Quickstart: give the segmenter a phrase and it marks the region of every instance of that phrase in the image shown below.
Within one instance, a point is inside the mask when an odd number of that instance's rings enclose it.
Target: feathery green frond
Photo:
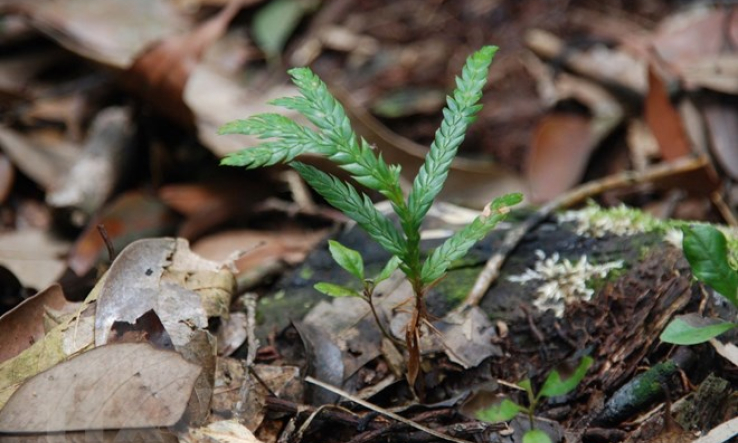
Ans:
[[[245,120],[239,120],[228,123],[220,128],[219,134],[235,134],[254,135],[261,139],[275,138],[276,140],[262,143],[254,147],[245,149],[228,155],[220,162],[224,165],[243,166],[249,169],[293,161],[298,156],[305,153],[316,153],[326,155],[332,155],[335,151],[335,147],[322,136],[284,116],[277,114],[257,114]]]
[[[444,185],[452,162],[470,124],[474,121],[476,114],[481,108],[477,103],[482,95],[482,90],[487,80],[489,66],[497,50],[496,46],[486,46],[468,58],[463,68],[461,77],[456,79],[457,87],[452,97],[447,97],[447,106],[443,111],[444,119],[436,135],[425,161],[414,181],[413,187],[408,200],[408,208],[415,223],[405,228],[406,231],[418,231],[420,223]]]
[[[405,240],[389,219],[378,211],[368,196],[358,191],[351,185],[343,182],[338,178],[323,172],[311,166],[298,162],[292,162],[291,165],[315,191],[319,193],[330,204],[340,210],[350,218],[356,221],[359,225],[363,229],[388,252],[401,258],[405,256],[406,246]]]
[[[317,127],[321,130],[323,135],[335,145],[337,151],[328,155],[329,159],[348,171],[357,182],[381,193],[401,210],[405,206],[404,199],[399,183],[399,167],[390,168],[381,157],[377,157],[372,148],[366,141],[356,136],[352,129],[348,118],[343,107],[330,93],[324,82],[308,68],[295,68],[288,71],[303,96],[277,99],[271,103],[300,112]]]
[[[470,224],[450,237],[428,257],[422,268],[421,279],[424,284],[429,284],[443,276],[452,262],[461,258],[479,241],[485,237],[506,215],[509,211],[509,207],[522,201],[522,194],[514,193],[497,198],[490,204],[484,214],[479,216]]]

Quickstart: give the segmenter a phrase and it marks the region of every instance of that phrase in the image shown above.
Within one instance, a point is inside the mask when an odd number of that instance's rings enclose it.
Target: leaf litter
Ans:
[[[570,441],[629,441],[686,438],[673,427],[658,427],[672,412],[632,411],[630,426],[588,427],[584,424],[640,366],[656,366],[673,352],[654,340],[669,317],[703,308],[731,316],[684,282],[690,274],[667,248],[658,259],[621,255],[624,238],[646,239],[648,228],[615,232],[600,225],[597,238],[561,235],[559,225],[545,224],[527,236],[481,304],[462,318],[444,318],[444,310],[463,297],[464,287],[448,298],[440,284],[432,296],[435,319],[418,369],[437,403],[418,405],[401,387],[402,351],[387,345],[366,318],[366,306],[300,294],[323,268],[302,266],[279,283],[283,296],[274,295],[267,280],[302,262],[336,215],[305,212],[278,178],[248,175],[211,192],[216,158],[253,143],[213,135],[223,122],[269,109],[266,99],[295,94],[278,73],[296,60],[310,61],[347,105],[356,129],[390,160],[412,175],[422,160],[442,105],[433,94],[448,90],[463,54],[488,41],[502,46],[480,121],[465,144],[468,157],[456,163],[443,199],[478,207],[498,193],[530,187],[546,201],[591,178],[621,172],[631,164],[640,172],[698,152],[699,170],[665,169],[656,181],[620,184],[595,197],[612,207],[624,202],[666,215],[690,213],[700,219],[729,221],[735,204],[731,122],[736,92],[732,55],[736,16],[728,6],[676,10],[669,1],[623,5],[607,10],[585,3],[443,2],[432,7],[407,1],[321,4],[290,27],[258,26],[281,47],[262,53],[250,28],[273,2],[231,2],[227,12],[222,2],[157,2],[125,4],[109,0],[94,5],[10,2],[8,27],[0,29],[0,65],[2,94],[0,144],[11,165],[2,172],[7,187],[0,214],[0,248],[10,270],[22,276],[17,263],[30,264],[21,284],[42,289],[59,280],[69,301],[55,288],[51,303],[39,295],[0,321],[3,338],[14,334],[0,368],[2,402],[56,370],[83,375],[86,368],[68,370],[66,365],[87,357],[115,376],[115,348],[146,345],[135,352],[179,370],[195,365],[202,371],[194,385],[183,385],[167,423],[177,415],[191,427],[183,441],[238,438],[269,442],[298,436],[306,441],[378,441],[397,437],[428,438],[396,428],[384,417],[366,419],[333,408],[307,409],[301,378],[309,367],[332,361],[336,384],[389,406],[406,405],[405,415],[471,441],[480,433],[509,442],[527,426],[525,419],[510,423],[515,432],[450,417],[462,397],[494,377],[498,394],[508,384],[529,376],[540,383],[548,368],[586,348],[595,358],[595,371],[572,396],[547,403],[542,414],[560,421]],[[33,216],[22,207],[54,195],[82,153],[80,141],[95,139],[90,124],[102,110],[125,102],[135,133],[134,171],[123,171],[117,161],[108,162],[110,183],[73,178],[68,185],[101,193],[75,204],[89,206],[81,224],[69,227],[64,211],[48,211],[35,229],[63,228],[33,244],[34,232],[20,229]],[[535,285],[513,283],[505,278],[537,267],[536,249],[572,259],[571,266],[623,261],[626,276],[584,285],[591,299],[570,302],[547,311],[535,306]],[[212,333],[241,302],[232,303],[234,283],[257,291],[260,346],[253,366],[243,366],[244,336],[255,333],[245,316],[233,314],[232,360],[217,358]],[[192,249],[213,260],[225,260],[244,250],[235,277],[210,262],[179,260],[189,255],[180,240],[169,239],[139,255],[123,269],[128,244],[138,239],[176,233],[194,241]],[[382,311],[400,338],[407,309],[399,286],[381,293]],[[478,270],[498,244],[493,240],[457,266],[449,281]],[[51,50],[14,67],[31,36],[42,35]],[[102,427],[133,423],[136,400],[125,400],[129,408]],[[116,76],[131,74],[138,100],[132,107]],[[666,381],[671,395],[691,400],[688,382],[680,385],[673,376]],[[427,247],[454,229],[442,224],[428,227]],[[322,332],[303,336],[283,327],[301,321]],[[734,381],[712,358],[701,352],[703,365]],[[718,352],[735,361],[733,347],[716,343]],[[692,385],[702,381],[702,372],[684,369]],[[231,411],[240,411],[250,433],[231,419]],[[18,393],[17,410],[35,420]],[[249,398],[240,398],[242,381],[250,384]],[[150,263],[154,279],[139,271],[142,264]],[[113,69],[107,72],[79,60],[89,60]],[[110,288],[130,294],[116,302]],[[82,416],[77,429],[95,428]],[[626,141],[624,127],[640,133]],[[38,388],[54,393],[53,382]],[[593,95],[589,83],[605,93]],[[48,250],[58,236],[65,240]]]

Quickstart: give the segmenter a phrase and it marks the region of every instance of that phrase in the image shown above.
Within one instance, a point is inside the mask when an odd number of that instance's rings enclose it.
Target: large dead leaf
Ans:
[[[94,311],[96,299],[105,278],[104,276],[93,289],[83,304],[72,314],[59,319],[58,325],[54,327],[41,339],[35,342],[18,355],[0,363],[0,409],[5,404],[10,396],[28,379],[39,373],[48,369],[59,363],[92,347],[94,340]]]
[[[60,364],[30,379],[15,393],[0,412],[0,430],[7,432],[52,432],[78,430],[137,428],[172,426],[180,419],[189,399],[194,382],[202,369],[198,366],[188,362],[175,352],[158,350],[147,344],[139,343],[129,343],[99,347]]]
[[[207,329],[207,317],[227,314],[231,292],[234,286],[233,276],[227,271],[219,271],[219,264],[205,260],[190,252],[187,241],[169,238],[138,240],[127,247],[114,262],[99,297],[96,318],[95,342],[99,347],[107,342],[111,327],[114,322],[133,323],[148,311],[155,312],[169,334],[175,346],[186,346],[196,330]]]

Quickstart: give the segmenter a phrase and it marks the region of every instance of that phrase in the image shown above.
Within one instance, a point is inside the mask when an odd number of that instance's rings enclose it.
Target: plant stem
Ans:
[[[364,298],[368,303],[376,323],[382,334],[396,345],[406,346],[405,343],[391,335],[389,331],[384,327],[373,302],[373,292],[372,288],[366,288],[364,292]]]

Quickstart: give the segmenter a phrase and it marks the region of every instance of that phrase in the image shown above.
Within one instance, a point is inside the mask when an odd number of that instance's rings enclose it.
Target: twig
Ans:
[[[255,315],[257,294],[252,292],[247,292],[241,297],[247,314],[246,324],[247,340],[247,356],[243,363],[244,375],[249,374],[254,362],[259,343],[255,333],[256,320]],[[236,406],[236,413],[240,418],[245,411],[247,394],[253,385],[247,379],[243,383],[239,392],[239,400]],[[259,382],[263,382],[259,378]]]
[[[550,216],[554,211],[569,207],[586,199],[602,193],[608,191],[638,184],[653,182],[678,175],[697,171],[709,166],[709,161],[703,156],[693,158],[685,158],[667,163],[662,163],[639,172],[633,171],[626,171],[584,184],[545,204],[529,217],[507,233],[498,251],[490,257],[463,303],[448,315],[454,317],[479,304],[489,288],[499,275],[500,270],[507,257],[517,246],[526,234]]]
[[[437,438],[456,443],[471,443],[469,441],[455,438],[439,432],[410,420],[358,398],[345,391],[322,382],[311,377],[307,376],[304,380],[343,397],[366,408],[391,418],[419,430],[427,433]]]

